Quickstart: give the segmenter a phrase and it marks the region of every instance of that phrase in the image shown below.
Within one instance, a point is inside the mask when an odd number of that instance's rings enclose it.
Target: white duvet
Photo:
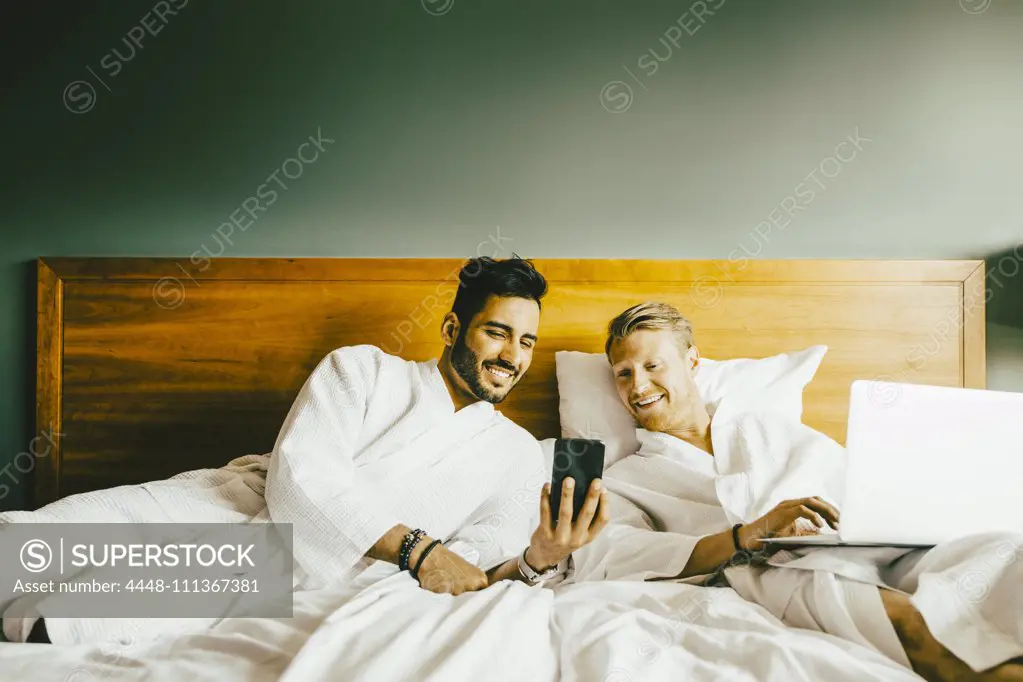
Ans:
[[[147,621],[124,620],[118,628],[100,622],[96,632],[117,632],[100,644],[66,646],[30,644],[0,644],[0,680],[53,682],[147,681],[232,682],[340,680],[500,680],[620,682],[655,680],[716,680],[843,681],[917,679],[911,672],[866,648],[827,635],[788,628],[762,608],[743,600],[732,589],[699,587],[673,582],[604,581],[562,585],[552,589],[530,588],[521,583],[503,582],[480,592],[454,597],[429,593],[387,564],[376,564],[343,589],[296,593],[293,618],[181,621],[177,633],[148,637],[154,630]],[[262,497],[267,458],[248,455],[221,469],[192,472],[167,481],[72,497],[37,512],[0,513],[0,522],[99,521],[259,521],[266,518]],[[5,623],[5,630],[28,627],[28,623]],[[47,619],[48,626],[60,633],[61,621]]]

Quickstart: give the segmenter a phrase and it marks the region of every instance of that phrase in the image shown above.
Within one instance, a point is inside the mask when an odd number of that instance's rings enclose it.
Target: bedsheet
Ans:
[[[0,644],[0,681],[118,682],[205,682],[354,680],[529,680],[537,682],[632,682],[666,680],[751,680],[857,682],[864,680],[920,680],[909,670],[864,647],[820,633],[789,628],[761,608],[744,600],[729,588],[708,588],[670,582],[609,581],[567,585],[551,590],[506,581],[482,591],[458,596],[438,595],[420,589],[407,574],[393,574],[371,585],[344,591],[298,592],[294,618],[225,620],[204,631],[145,640],[69,646],[26,644]]]
[[[296,592],[292,618],[197,620],[193,631],[151,636],[153,623],[122,621],[117,627],[67,628],[64,634],[92,644],[0,644],[0,682],[165,682],[238,682],[338,680],[512,680],[584,682],[638,682],[642,680],[805,680],[809,681],[918,680],[912,672],[864,647],[823,634],[786,627],[763,608],[746,601],[729,588],[700,587],[671,581],[597,581],[536,588],[509,581],[457,597],[426,592],[407,574],[379,561],[343,589]],[[40,511],[0,513],[0,523],[76,520],[107,521],[209,521],[251,522],[266,515],[261,499],[266,456],[247,456],[216,470],[193,471],[166,481],[70,497]]]

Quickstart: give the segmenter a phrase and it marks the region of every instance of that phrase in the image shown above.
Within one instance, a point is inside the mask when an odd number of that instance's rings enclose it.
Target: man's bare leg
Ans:
[[[905,594],[880,588],[880,595],[888,616],[909,659],[915,672],[930,682],[1004,681],[1023,682],[1023,662],[1017,659],[980,673],[975,672],[936,640],[930,633],[922,616],[911,603]]]

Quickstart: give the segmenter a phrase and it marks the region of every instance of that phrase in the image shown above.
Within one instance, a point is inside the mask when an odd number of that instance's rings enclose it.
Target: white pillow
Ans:
[[[778,412],[798,422],[802,416],[802,391],[814,376],[827,350],[827,346],[819,345],[795,352],[759,359],[738,359],[719,361],[701,358],[695,380],[701,395],[712,415],[724,398],[744,410]],[[556,367],[562,437],[573,437],[599,439],[605,442],[605,467],[638,450],[635,421],[620,401],[608,361],[603,354],[559,350],[556,354]]]

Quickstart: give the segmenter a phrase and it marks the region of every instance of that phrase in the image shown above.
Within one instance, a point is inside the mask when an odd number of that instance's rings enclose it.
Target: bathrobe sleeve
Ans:
[[[539,444],[528,432],[506,421],[504,427],[509,434],[499,440],[503,447],[509,449],[504,458],[513,464],[503,477],[505,484],[500,491],[484,504],[475,516],[474,522],[462,528],[445,546],[485,571],[500,565],[524,551],[539,522],[539,502],[541,489],[550,476]],[[499,453],[489,452],[486,456],[497,459]]]
[[[605,580],[645,580],[677,577],[684,569],[701,537],[654,530],[651,520],[638,506],[626,498],[609,490],[612,520],[595,539],[572,555],[574,567],[570,579],[574,582]],[[686,581],[698,581],[704,576],[693,576]]]
[[[354,459],[360,434],[367,416],[368,400],[376,388],[380,372],[380,351],[367,345],[337,349],[322,360],[307,380],[294,403],[280,432],[272,454],[267,477],[266,498],[269,513],[274,523],[292,523],[295,558],[303,570],[321,584],[335,583],[341,580],[379,539],[398,523],[372,485],[358,479]],[[393,392],[401,388],[388,386]]]

